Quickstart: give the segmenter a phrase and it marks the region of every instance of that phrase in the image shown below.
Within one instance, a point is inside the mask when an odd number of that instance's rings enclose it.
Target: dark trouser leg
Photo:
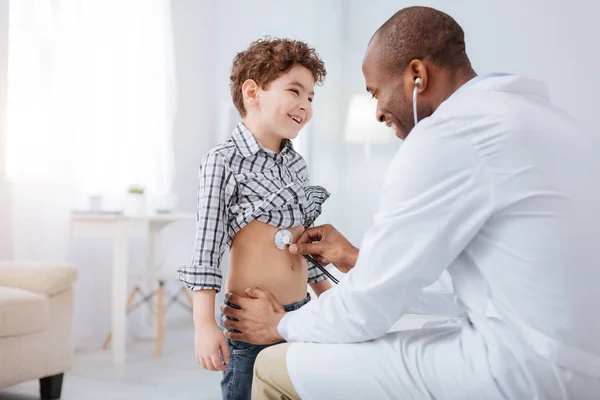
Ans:
[[[221,382],[223,400],[251,400],[251,395],[254,363],[259,352],[267,346],[254,345],[242,342],[228,340],[228,344],[230,352],[230,362]]]
[[[40,395],[43,400],[59,399],[61,395],[62,383],[64,374],[62,373],[53,376],[42,378],[40,380]]]

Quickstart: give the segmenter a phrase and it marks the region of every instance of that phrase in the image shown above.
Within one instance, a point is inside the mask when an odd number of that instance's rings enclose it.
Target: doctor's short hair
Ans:
[[[395,14],[380,27],[371,40],[377,38],[382,57],[381,61],[393,71],[403,69],[414,59],[429,60],[444,68],[453,69],[464,67],[470,67],[470,61],[467,55],[463,29],[452,17],[438,10],[428,7],[416,6],[402,9]]]
[[[247,49],[237,54],[234,59],[230,77],[230,88],[234,105],[242,117],[246,117],[246,111],[243,101],[242,86],[246,80],[252,79],[264,90],[268,90],[269,84],[283,74],[290,71],[294,65],[301,65],[309,70],[318,85],[322,84],[326,75],[326,69],[324,64],[315,49],[304,42],[285,38],[275,38],[265,37],[251,43]]]

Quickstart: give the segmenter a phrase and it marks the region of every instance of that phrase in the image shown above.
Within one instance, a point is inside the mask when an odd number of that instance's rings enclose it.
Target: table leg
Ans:
[[[146,271],[148,278],[146,282],[146,291],[149,293],[157,289],[157,284],[158,284],[156,272],[157,272],[157,247],[159,230],[150,223],[148,237],[148,256],[147,260],[148,262]],[[156,313],[150,312],[148,314],[148,322],[154,331],[157,327],[157,318]],[[158,306],[157,299],[153,297],[151,300],[152,309],[158,311]]]
[[[126,222],[118,222],[115,227],[115,232],[113,244],[112,286],[112,355],[114,364],[123,364],[125,360],[126,326],[126,311],[125,307],[128,263],[128,247],[126,227]]]

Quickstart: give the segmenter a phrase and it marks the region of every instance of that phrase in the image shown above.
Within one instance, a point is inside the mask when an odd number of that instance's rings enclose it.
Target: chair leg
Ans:
[[[135,297],[139,290],[139,286],[135,286],[130,294],[126,303],[126,312],[128,312]],[[105,340],[103,345],[103,349],[106,350],[107,349],[112,338],[112,330],[107,336]]]
[[[164,297],[164,281],[159,281],[158,295],[157,302],[158,302],[157,309],[157,331],[156,352],[155,350],[156,356],[162,356],[163,333],[163,329]]]
[[[186,298],[192,308],[193,308],[193,299],[192,295],[187,287],[182,287],[182,291],[183,291]]]
[[[63,379],[64,374],[62,373],[56,375],[39,379],[40,385],[40,395],[41,399],[45,400],[49,400],[60,399],[61,395]]]

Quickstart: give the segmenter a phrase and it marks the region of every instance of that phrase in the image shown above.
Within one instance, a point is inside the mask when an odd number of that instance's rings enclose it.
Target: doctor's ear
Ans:
[[[426,89],[427,85],[428,71],[427,67],[423,61],[424,60],[416,59],[410,62],[407,71],[407,73],[411,80],[412,80],[413,86],[418,88],[418,92],[421,93]]]
[[[253,106],[258,104],[258,92],[260,88],[255,80],[249,79],[243,83],[242,88],[242,93],[244,101],[247,106]]]

